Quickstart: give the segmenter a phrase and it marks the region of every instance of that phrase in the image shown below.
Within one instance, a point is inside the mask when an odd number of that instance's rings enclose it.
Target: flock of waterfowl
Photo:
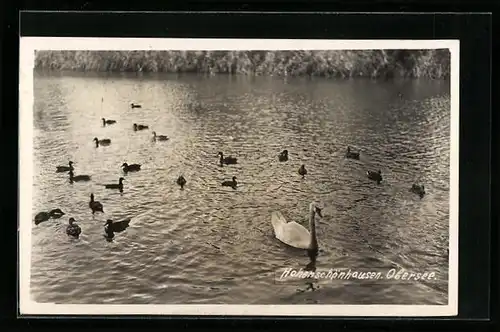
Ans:
[[[276,238],[286,244],[297,248],[306,249],[311,260],[315,260],[318,250],[315,227],[315,215],[322,217],[321,208],[314,201],[310,206],[310,232],[303,226],[295,222],[287,222],[280,212],[274,212],[271,216],[271,221]],[[107,220],[104,226],[105,238],[109,240],[114,238],[114,233],[124,231],[129,225],[131,219],[127,218],[119,221]],[[81,181],[90,181],[91,177],[87,175],[74,175],[74,163],[70,160],[67,166],[56,166],[56,172],[68,172],[70,183]],[[55,209],[48,212],[40,212],[35,217],[35,225],[52,218],[56,219],[61,218],[65,213],[59,209]],[[69,218],[69,224],[65,232],[70,236],[78,238],[81,233],[81,229],[75,222],[75,218]],[[103,206],[100,202],[96,201],[93,193],[91,193],[88,205],[93,215],[97,212],[104,213]],[[383,179],[381,170],[366,170],[366,177],[380,185]],[[224,156],[223,152],[218,153],[220,166],[238,164],[238,159],[232,156]],[[141,164],[129,164],[125,162],[121,166],[124,173],[141,171]],[[413,184],[409,191],[415,193],[422,199],[425,194],[424,185]],[[122,193],[124,177],[120,177],[117,183],[103,185],[107,189],[118,189]],[[99,139],[95,136],[94,140],[96,148],[111,145],[111,139]],[[237,179],[234,175],[231,180],[222,181],[221,186],[237,189]],[[353,152],[348,146],[344,158],[360,160],[360,152]],[[285,148],[278,156],[279,162],[288,162],[290,153]],[[159,135],[153,130],[153,141],[168,141],[170,137]],[[175,183],[183,189],[187,182],[183,175],[179,175]],[[149,129],[147,125],[133,123],[133,131],[139,131]],[[298,173],[303,179],[307,174],[307,169],[303,163],[298,169]],[[102,118],[103,127],[118,123],[114,120]],[[131,103],[131,108],[141,108],[141,105]]]
[[[127,218],[117,221],[108,218],[104,226],[104,237],[108,240],[112,240],[117,232],[121,232],[128,228],[131,218]],[[69,161],[68,166],[56,166],[56,173],[68,172],[69,176],[69,183],[91,181],[91,176],[87,175],[74,175],[74,161]],[[39,224],[50,219],[59,219],[65,214],[61,209],[57,208],[46,212],[40,212],[35,215],[34,219],[35,225]],[[66,234],[77,239],[82,232],[80,226],[75,223],[76,221],[72,216],[66,229]],[[95,201],[95,195],[91,193],[88,205],[93,215],[97,212],[104,213],[103,205],[99,201]],[[124,173],[140,171],[141,164],[129,164],[125,161],[121,166]],[[121,193],[123,190],[123,184],[124,178],[120,177],[117,183],[105,184],[103,188],[110,189],[118,189]],[[111,144],[111,139],[107,138],[101,139],[94,137],[95,147],[108,146]],[[166,135],[158,135],[153,130],[153,140],[165,141],[169,139]],[[116,120],[101,118],[104,127],[108,125],[117,124]],[[149,128],[148,126],[134,123],[133,128],[134,131],[144,130]],[[183,188],[186,183],[186,181],[182,175],[177,179],[177,183]],[[141,105],[131,103],[131,108],[141,108]]]
[[[279,211],[272,212],[271,221],[276,239],[292,247],[307,250],[311,262],[315,262],[319,249],[316,234],[316,227],[315,216],[322,218],[322,209],[316,202],[312,202],[309,207],[310,216],[309,221],[309,231],[303,226],[293,221],[289,223]],[[366,170],[366,177],[380,185],[383,179],[381,170],[374,171],[372,170]],[[415,193],[422,199],[425,194],[425,189],[423,185],[413,184],[409,191]],[[350,159],[360,160],[360,152],[355,152],[348,146],[345,154],[345,158]],[[288,151],[284,150],[278,157],[280,161],[288,161]],[[302,164],[297,172],[303,177],[307,174],[306,166]]]

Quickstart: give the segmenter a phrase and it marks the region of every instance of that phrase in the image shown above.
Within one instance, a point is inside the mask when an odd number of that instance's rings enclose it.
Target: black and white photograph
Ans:
[[[20,98],[19,102],[20,182],[19,228],[20,314],[84,314],[336,316],[452,316],[458,313],[458,206],[459,42],[454,40],[331,40],[60,38],[22,37],[20,41]]]

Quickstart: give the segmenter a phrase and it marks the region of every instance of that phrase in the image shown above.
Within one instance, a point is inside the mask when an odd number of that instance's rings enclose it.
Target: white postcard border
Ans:
[[[459,145],[459,40],[330,40],[242,39],[126,38],[25,37],[20,37],[19,120],[19,213],[18,220],[19,296],[18,301],[20,315],[219,315],[255,316],[448,316],[458,315],[458,245]],[[450,93],[451,97],[450,141],[450,207],[448,305],[442,305],[105,305],[77,305],[38,303],[30,298],[31,255],[31,222],[33,174],[33,91],[33,75],[35,51],[40,50],[225,50],[348,50],[383,49],[446,49],[450,49],[451,59]]]

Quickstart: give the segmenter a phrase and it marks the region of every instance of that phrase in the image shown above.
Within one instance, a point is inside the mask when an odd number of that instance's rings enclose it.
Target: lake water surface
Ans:
[[[67,214],[63,218],[32,226],[31,292],[35,301],[80,304],[172,304],[176,303],[277,304],[447,304],[448,298],[449,167],[450,93],[448,81],[392,81],[260,78],[220,76],[210,77],[198,76],[42,73],[34,73],[34,189],[33,214],[59,207]],[[345,268],[387,269],[400,266],[418,272],[435,269],[440,280],[429,282],[383,282],[324,280],[315,283],[316,290],[308,289],[305,282],[284,283],[275,281],[276,271],[285,268],[305,268],[309,261],[305,251],[289,248],[274,238],[270,217],[272,211],[280,210],[286,218],[308,226],[308,205],[314,200],[324,205],[323,218],[316,224],[320,249],[316,269]],[[108,243],[103,236],[104,221],[131,216],[131,226]],[[75,163],[75,174],[89,174],[93,181],[70,184],[67,173],[55,173],[56,165],[66,165],[69,159]],[[79,240],[68,238],[64,231],[69,217],[74,217],[83,230]],[[90,192],[103,204],[105,213],[93,216],[88,206]],[[238,158],[239,164],[219,167],[218,151]],[[379,185],[366,179],[366,170],[382,170],[384,181]],[[422,199],[408,191],[413,182],[425,184],[427,195]],[[124,175],[120,167],[124,162],[142,164],[142,171]],[[103,184],[117,182],[120,176],[125,177],[123,193],[103,188]],[[362,153],[359,161],[344,159],[347,144]],[[236,189],[221,187],[220,183],[236,175],[240,186]],[[95,148],[93,137],[112,139],[111,146]],[[287,148],[291,156],[286,164],[278,162],[277,154]],[[166,142],[151,141],[153,131],[172,138]],[[183,191],[174,182],[181,173],[188,181]],[[309,174],[303,179],[296,173],[301,163],[306,165]],[[133,132],[133,123],[150,125],[150,130]],[[117,120],[117,124],[102,127],[101,117]],[[142,104],[142,109],[130,109],[130,101]]]

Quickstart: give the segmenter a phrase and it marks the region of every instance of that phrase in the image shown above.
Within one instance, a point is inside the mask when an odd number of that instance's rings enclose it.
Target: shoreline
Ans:
[[[130,73],[195,74],[210,76],[226,75],[230,76],[313,77],[321,77],[331,79],[365,78],[378,79],[424,78],[438,80],[450,79],[450,52],[446,49],[430,50],[339,50],[317,51],[40,51],[36,52],[34,70],[39,71],[63,72]]]

